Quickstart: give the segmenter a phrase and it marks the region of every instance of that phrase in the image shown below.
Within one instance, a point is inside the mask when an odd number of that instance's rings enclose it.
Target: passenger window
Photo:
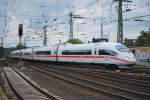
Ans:
[[[51,55],[51,51],[38,51],[37,50],[36,55]]]
[[[99,50],[98,54],[101,55],[107,55],[115,56],[119,55],[115,52],[110,50],[102,49],[100,50]]]
[[[62,51],[62,54],[65,55],[91,55],[92,51],[91,53],[91,50],[66,50]]]
[[[24,55],[31,55],[31,53],[24,53]]]
[[[110,53],[105,50],[99,50],[99,55],[112,55]]]

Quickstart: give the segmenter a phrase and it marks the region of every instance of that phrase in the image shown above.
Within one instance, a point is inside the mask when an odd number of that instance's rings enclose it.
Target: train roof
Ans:
[[[108,47],[112,48],[116,46],[114,45],[120,45],[120,43],[108,42],[102,42],[98,43],[94,43],[80,44],[72,44],[62,45],[64,44],[60,45],[60,48],[58,49],[80,49],[78,48],[83,49],[88,49],[92,48],[96,46],[97,47],[102,47],[103,48]],[[55,50],[57,47],[57,45],[53,46],[45,47],[38,47],[34,48],[34,50],[35,51],[40,51]],[[26,49],[22,49],[21,51],[23,52],[32,52],[32,50],[33,48],[28,48]],[[12,53],[21,52],[19,51],[21,50],[15,50],[17,51],[13,51]]]
[[[29,48],[25,49],[21,49],[21,52],[31,52],[32,50],[32,48]],[[20,52],[20,48],[19,50],[12,51],[11,53],[15,53]]]
[[[55,46],[49,46],[47,47],[40,47],[34,48],[34,51],[44,51],[49,50],[53,50],[57,47]]]
[[[119,43],[109,42],[101,42],[99,43],[95,43],[81,44],[75,44],[71,45],[73,44],[69,45],[62,45],[61,48],[64,49],[62,48],[75,49],[82,48],[86,49],[91,48],[96,46],[97,47],[104,47],[102,48],[109,47],[116,47],[114,46],[119,45]]]

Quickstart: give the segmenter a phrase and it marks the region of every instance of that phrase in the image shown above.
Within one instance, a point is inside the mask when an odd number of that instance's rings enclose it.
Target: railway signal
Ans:
[[[19,24],[18,31],[18,36],[21,37],[22,37],[23,33],[23,24]]]
[[[21,40],[23,33],[23,24],[19,24],[18,29],[18,34],[20,42],[19,44],[20,46],[20,61],[19,66],[22,67],[21,54]]]

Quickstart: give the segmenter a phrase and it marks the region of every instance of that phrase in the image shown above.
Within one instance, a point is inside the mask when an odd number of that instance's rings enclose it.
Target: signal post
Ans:
[[[21,41],[23,33],[23,24],[19,24],[18,29],[19,42],[20,48],[19,46],[20,50],[20,58],[19,66],[22,67],[23,66],[22,62],[22,58],[21,57],[22,57],[21,48]]]

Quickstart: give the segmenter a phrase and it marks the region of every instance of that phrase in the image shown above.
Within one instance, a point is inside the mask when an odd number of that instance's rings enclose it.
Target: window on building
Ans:
[[[99,50],[98,54],[101,55],[106,55],[115,56],[119,55],[115,52],[110,50],[102,49],[100,50]]]
[[[38,51],[37,50],[36,55],[51,55],[51,51]]]
[[[63,52],[62,50],[62,55],[91,55],[92,53],[92,51],[90,50],[64,50]]]

